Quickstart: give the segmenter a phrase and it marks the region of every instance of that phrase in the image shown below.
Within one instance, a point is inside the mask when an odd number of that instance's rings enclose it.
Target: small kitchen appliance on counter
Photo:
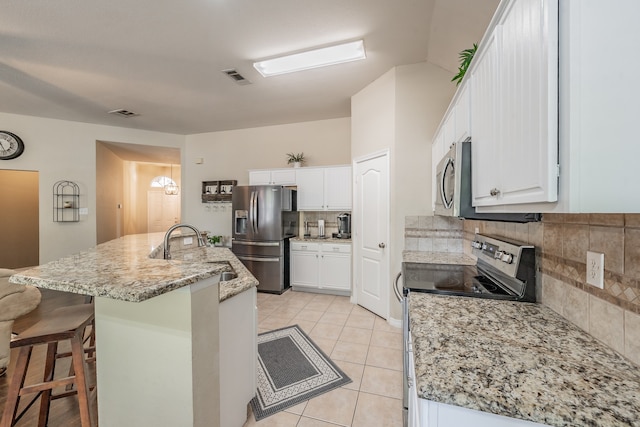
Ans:
[[[409,383],[407,377],[410,371],[409,360],[410,344],[408,297],[411,292],[422,292],[453,296],[497,299],[511,301],[536,302],[535,246],[512,242],[476,234],[472,244],[472,254],[477,257],[477,265],[441,264],[402,262],[402,271],[396,278],[394,291],[403,308],[403,363],[404,373],[403,377],[404,389],[403,398],[405,427],[407,420]],[[403,277],[403,289],[399,288],[399,277]]]
[[[338,224],[338,233],[334,237],[342,239],[351,239],[351,213],[343,213],[337,216]]]

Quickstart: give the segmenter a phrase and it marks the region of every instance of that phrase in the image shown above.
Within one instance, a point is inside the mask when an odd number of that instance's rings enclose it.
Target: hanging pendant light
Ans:
[[[173,179],[172,171],[173,165],[172,163],[171,166],[171,179],[169,183],[164,186],[164,190],[166,195],[178,195],[179,191],[179,188]]]

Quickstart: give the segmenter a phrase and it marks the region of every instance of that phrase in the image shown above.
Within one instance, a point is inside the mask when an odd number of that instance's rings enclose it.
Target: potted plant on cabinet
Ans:
[[[214,235],[212,236],[208,236],[207,238],[209,242],[212,246],[221,246],[222,244],[222,236],[218,235]]]
[[[286,163],[291,164],[293,164],[294,168],[302,167],[301,166],[303,162],[304,164],[305,158],[304,159],[304,154],[303,152],[301,153],[296,153],[298,154],[292,153],[287,153],[288,162]]]

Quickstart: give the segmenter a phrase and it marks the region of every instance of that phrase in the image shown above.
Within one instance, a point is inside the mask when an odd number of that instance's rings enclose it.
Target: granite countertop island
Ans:
[[[555,426],[640,426],[640,369],[548,308],[539,304],[501,301],[476,298],[455,297],[413,292],[409,295],[410,323],[415,361],[418,396],[428,400]]]
[[[130,235],[104,243],[90,249],[19,273],[11,277],[11,283],[31,285],[42,288],[133,302],[140,302],[216,275],[226,271],[235,271],[238,277],[229,281],[221,282],[219,286],[219,297],[221,302],[250,288],[257,286],[257,280],[232,253],[229,249],[212,247],[195,247],[191,249],[172,250],[172,260],[162,260],[164,232]]]
[[[162,259],[164,232],[127,236],[104,243],[85,251],[13,275],[9,281],[44,288],[93,296],[96,336],[96,362],[98,417],[101,426],[127,426],[154,427],[160,425],[207,427],[226,425],[222,419],[238,412],[246,417],[246,401],[234,394],[222,404],[222,395],[230,383],[222,376],[235,368],[220,356],[223,348],[239,357],[247,357],[249,362],[255,359],[256,286],[258,282],[228,248],[197,247],[192,235],[172,234],[171,260]],[[242,388],[236,374],[234,387],[255,392],[254,377],[245,375]],[[221,273],[234,271],[238,277],[228,281],[219,281]],[[238,351],[233,349],[242,342],[248,350]],[[232,331],[235,341],[227,339],[228,331]]]

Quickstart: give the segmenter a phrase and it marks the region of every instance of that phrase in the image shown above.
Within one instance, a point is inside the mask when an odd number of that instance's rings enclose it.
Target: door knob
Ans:
[[[384,248],[386,247],[385,243],[379,243],[379,248]]]

